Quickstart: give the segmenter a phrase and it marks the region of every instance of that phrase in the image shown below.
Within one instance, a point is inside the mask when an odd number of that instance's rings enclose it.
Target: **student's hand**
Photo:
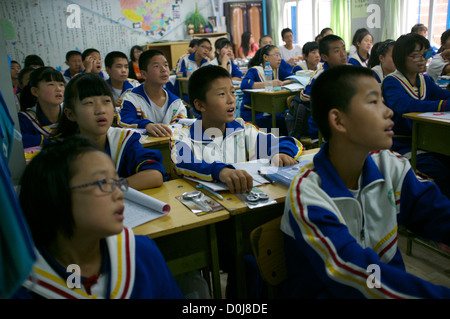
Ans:
[[[283,85],[283,81],[276,79],[274,79],[273,82],[273,87],[281,87]]]
[[[114,105],[116,107],[121,107],[123,99],[124,98],[117,98],[119,99],[115,100]]]
[[[222,58],[222,68],[223,66],[226,70],[227,68],[228,62],[230,61],[230,57],[228,55],[224,55]]]
[[[170,136],[172,135],[172,131],[171,130],[167,125],[158,123],[148,123],[146,126],[146,128],[147,132],[156,137],[161,137]]]
[[[292,83],[292,81],[290,80],[284,80],[286,81],[282,81],[282,86],[285,85]]]
[[[91,73],[94,66],[94,56],[91,55],[91,56],[86,57],[85,62],[85,73]]]
[[[449,62],[450,60],[450,49],[448,49],[444,50],[442,53],[441,51],[441,56],[445,62]]]
[[[271,166],[275,166],[279,167],[290,166],[294,165],[298,163],[295,159],[288,155],[283,153],[278,153],[271,158]]]
[[[249,191],[253,188],[253,179],[250,174],[249,174],[244,170],[239,170],[228,168],[223,168],[219,174],[219,178],[223,183],[227,184],[228,187],[231,193],[241,193]]]

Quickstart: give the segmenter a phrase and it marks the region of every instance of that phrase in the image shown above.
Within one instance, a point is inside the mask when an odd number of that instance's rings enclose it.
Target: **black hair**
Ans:
[[[249,51],[250,51],[250,40],[252,33],[248,31],[244,32],[243,32],[241,36],[241,47],[243,48],[243,52],[245,56],[247,56]]]
[[[321,55],[323,54],[328,56],[329,52],[330,44],[337,41],[341,41],[345,43],[343,39],[337,35],[331,34],[332,35],[328,35],[322,38],[319,43],[319,54]]]
[[[86,137],[78,135],[65,139],[54,139],[44,145],[41,151],[30,161],[21,177],[21,187],[19,197],[19,201],[34,241],[37,247],[47,247],[57,239],[58,233],[67,238],[71,238],[74,232],[75,224],[72,212],[72,205],[70,180],[76,173],[75,161],[82,155],[88,152],[101,151],[91,140]]]
[[[19,73],[18,78],[18,80],[20,85],[23,85],[23,79],[25,75],[29,73],[34,71],[36,69],[33,67],[29,67],[31,66],[23,68]]]
[[[11,60],[10,64],[14,64],[13,63],[17,64],[21,67],[20,63],[19,62],[15,60]]]
[[[24,67],[31,66],[35,65],[36,66],[44,67],[45,65],[44,61],[37,55],[32,54],[27,56],[26,57],[24,61]]]
[[[105,65],[105,67],[107,67],[111,68],[116,58],[122,58],[126,60],[128,64],[128,58],[125,53],[118,51],[112,51],[107,54],[104,61]]]
[[[83,51],[82,56],[82,60],[83,62],[86,58],[87,57],[93,53],[96,52],[100,54],[100,53],[97,49],[93,48],[90,48]]]
[[[291,32],[289,33],[293,33],[292,29],[288,28],[284,28],[281,32],[282,39],[283,37],[284,39],[285,34]]]
[[[130,50],[130,60],[134,62],[138,62],[135,60],[134,53],[135,49],[137,49],[139,51],[144,51],[142,47],[138,45],[134,45]]]
[[[79,55],[80,57],[82,56],[81,52],[74,50],[69,51],[67,52],[65,57],[66,61],[70,61],[68,60],[73,56]]]
[[[272,36],[268,34],[265,34],[261,36],[259,40],[259,44],[261,47],[261,42],[263,38],[268,37],[272,39]]]
[[[142,70],[146,71],[147,69],[147,67],[150,62],[150,61],[154,56],[161,55],[165,57],[164,53],[161,51],[156,49],[153,49],[145,51],[139,56],[139,69]]]
[[[448,29],[442,33],[440,41],[441,41],[441,45],[443,48],[445,44],[450,37],[450,29]]]
[[[373,68],[375,66],[380,64],[379,56],[381,55],[385,57],[390,48],[394,46],[396,41],[389,39],[382,42],[379,42],[375,44],[372,48],[372,52],[369,59],[368,66],[369,68]]]
[[[392,54],[394,63],[397,69],[404,74],[406,73],[406,62],[407,56],[411,54],[415,50],[417,43],[420,47],[419,50],[425,49],[429,49],[430,45],[429,41],[424,37],[416,33],[408,33],[410,34],[403,35],[398,38],[395,43]]]
[[[196,46],[197,45],[198,47],[198,44],[199,40],[197,39],[192,39],[189,44],[189,47],[192,48]]]
[[[323,37],[327,31],[332,31],[333,33],[333,29],[329,27],[325,27],[327,28],[323,28],[320,33],[319,35]]]
[[[418,23],[419,24],[415,24],[411,29],[411,33],[417,33],[421,31],[423,29],[429,30],[428,29],[424,24]]]
[[[217,52],[217,50],[221,50],[223,48],[227,46],[231,46],[229,47],[233,48],[233,45],[231,41],[225,38],[221,38],[217,39],[214,46],[215,46],[216,51],[215,54],[217,58],[220,55]]]
[[[356,48],[357,46],[357,42],[361,42],[364,37],[368,34],[370,34],[369,30],[365,28],[359,28],[361,29],[357,29],[354,34],[352,40],[352,46],[353,44]]]
[[[99,76],[91,73],[86,73],[82,74],[79,74],[70,80],[65,89],[64,96],[64,109],[68,109],[75,114],[75,106],[77,102],[89,97],[102,96],[109,96],[113,102],[114,101],[111,89],[108,83]],[[67,117],[65,113],[63,113],[58,122],[57,129],[54,131],[53,136],[64,138],[78,133],[78,124]]]
[[[264,61],[264,55],[268,55],[271,50],[275,48],[278,48],[274,45],[267,45],[257,50],[253,58],[249,61],[248,66],[248,68],[250,68],[254,66],[265,66],[263,65],[262,65]]]
[[[29,108],[34,106],[37,101],[36,97],[31,93],[31,88],[36,86],[36,89],[41,81],[49,82],[54,81],[61,82],[65,83],[64,77],[60,72],[55,69],[51,67],[39,67],[41,68],[34,69],[30,75],[29,79],[29,83],[24,87],[20,95],[20,101],[21,111],[24,111]]]
[[[338,109],[345,113],[348,110],[351,99],[357,94],[359,80],[356,78],[366,76],[373,79],[373,71],[369,69],[351,65],[343,65],[331,68],[323,72],[315,81],[311,91],[311,111],[313,119],[317,125],[325,140],[329,140],[331,135],[330,125],[328,119],[329,111],[334,108]]]
[[[199,38],[197,45],[199,46],[204,43],[206,42],[210,44],[211,46],[211,43],[209,39],[207,38],[201,38],[200,40]]]
[[[200,68],[193,72],[189,79],[188,86],[188,93],[190,104],[195,107],[194,101],[197,99],[201,101],[205,101],[207,92],[211,89],[211,85],[213,81],[219,78],[231,78],[230,73],[224,68],[219,66],[213,65],[208,65]]]
[[[306,58],[310,52],[314,51],[319,49],[319,45],[318,43],[314,41],[311,41],[304,44],[302,49],[303,57]]]

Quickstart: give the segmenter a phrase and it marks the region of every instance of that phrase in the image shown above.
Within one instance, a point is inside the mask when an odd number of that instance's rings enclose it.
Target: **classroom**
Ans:
[[[0,299],[168,299],[175,303],[150,304],[170,315],[203,314],[228,317],[251,314],[264,316],[284,312],[291,315],[297,305],[289,299],[450,299],[450,76],[450,6],[447,0],[82,0],[4,0],[0,2],[0,111],[0,139],[2,143]]]

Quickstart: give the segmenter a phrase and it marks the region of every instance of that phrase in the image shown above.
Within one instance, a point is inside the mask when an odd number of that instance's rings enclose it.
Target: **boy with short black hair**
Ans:
[[[188,91],[191,105],[202,115],[190,126],[175,130],[171,143],[171,157],[178,175],[194,176],[209,181],[221,181],[227,184],[231,192],[241,193],[252,189],[252,178],[247,172],[236,169],[230,164],[264,158],[270,158],[273,166],[287,166],[295,164],[303,149],[301,143],[292,137],[276,137],[272,134],[263,133],[250,123],[246,123],[240,118],[234,118],[236,103],[235,91],[229,72],[222,67],[212,65],[201,68],[194,72],[189,81]]]
[[[117,51],[112,51],[107,54],[105,58],[105,63],[106,71],[110,77],[107,82],[110,86],[112,90],[114,101],[114,105],[116,108],[120,108],[124,96],[127,92],[140,85],[140,83],[136,80],[128,78],[129,72],[129,62],[127,56],[123,52]]]
[[[66,52],[65,63],[69,68],[65,71],[64,71],[63,75],[66,82],[67,83],[76,75],[83,71],[84,67],[82,61],[82,56],[81,52],[74,50],[73,50]]]
[[[317,78],[311,93],[311,103],[313,117],[326,141],[310,165],[305,168],[294,178],[287,195],[281,227],[286,236],[285,241],[288,275],[286,286],[286,296],[296,298],[450,298],[450,288],[438,286],[407,273],[398,246],[398,225],[402,224],[420,236],[446,244],[450,244],[450,202],[433,182],[422,180],[415,175],[407,159],[390,150],[393,134],[393,112],[384,104],[380,86],[369,69],[353,66],[337,66],[326,71]]]
[[[83,73],[92,73],[98,75],[105,80],[108,79],[108,74],[103,71],[102,70],[102,61],[100,53],[97,49],[93,48],[90,48],[83,51],[82,56],[82,62],[84,66],[85,69],[84,69]]]
[[[146,50],[139,57],[139,66],[142,75],[145,79],[144,83],[126,93],[122,103],[120,111],[118,115],[118,123],[120,127],[145,129],[149,133],[156,137],[169,136],[173,133],[168,125],[177,123],[181,119],[186,118],[187,113],[186,108],[180,98],[169,91],[165,86],[168,83],[170,72],[167,60],[163,52],[156,50]]]

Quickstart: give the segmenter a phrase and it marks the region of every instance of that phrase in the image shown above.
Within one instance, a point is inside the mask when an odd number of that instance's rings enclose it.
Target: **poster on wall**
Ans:
[[[122,51],[128,56],[132,46],[167,40],[172,41],[186,40],[186,35],[184,23],[185,15],[190,12],[195,4],[194,1],[180,0],[130,0],[92,1],[88,0],[68,1],[38,0],[34,1],[18,0],[1,0],[0,5],[0,21],[9,20],[9,34],[15,34],[14,38],[7,40],[7,54],[13,59],[22,63],[28,54],[37,54],[44,60],[45,64],[61,70],[68,68],[65,64],[65,53],[71,50],[81,51],[93,47],[99,50],[103,59],[109,51]],[[207,0],[198,0],[199,5],[208,10]]]
[[[351,28],[351,32],[352,38],[357,29],[364,28],[369,30],[372,35],[374,39],[374,43],[381,41],[383,30],[385,15],[385,0],[351,0],[351,15],[352,19]]]

